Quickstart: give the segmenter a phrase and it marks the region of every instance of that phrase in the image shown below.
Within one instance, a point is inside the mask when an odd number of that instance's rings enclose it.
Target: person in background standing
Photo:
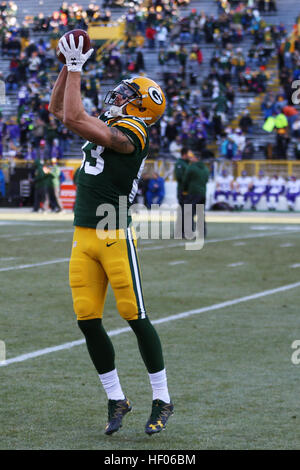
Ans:
[[[61,171],[58,165],[57,164],[57,158],[53,157],[52,156],[51,163],[50,172],[53,178],[52,177],[53,193],[53,206],[52,210],[56,212],[60,212],[62,209],[62,204],[60,200],[60,179]]]
[[[177,182],[177,197],[179,205],[176,222],[175,229],[175,238],[182,238],[184,235],[184,205],[185,197],[183,193],[183,181],[185,173],[189,165],[189,151],[187,147],[183,147],[181,150],[181,158],[176,162],[175,169],[175,178]]]
[[[36,160],[34,164],[34,203],[33,212],[44,211],[44,206],[46,195],[46,183],[47,173],[46,175],[47,170],[45,166],[43,166],[40,160]]]
[[[195,232],[196,228],[195,220],[194,220],[196,213],[197,205],[203,204],[205,208],[206,198],[206,186],[209,179],[209,171],[205,164],[193,154],[190,150],[188,154],[189,157],[190,165],[188,166],[183,179],[183,192],[186,192],[185,203],[191,204],[192,208],[192,232]],[[206,225],[204,219],[204,235],[206,235]],[[199,222],[197,227],[200,228]],[[184,235],[187,235],[186,231]],[[200,236],[203,234],[199,234]]]
[[[0,199],[4,197],[5,197],[6,193],[5,184],[5,177],[3,172],[1,168],[0,169]]]

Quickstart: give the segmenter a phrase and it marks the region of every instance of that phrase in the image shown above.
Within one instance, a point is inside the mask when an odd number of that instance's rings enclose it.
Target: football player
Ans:
[[[272,211],[276,210],[279,202],[279,196],[283,194],[285,190],[285,181],[282,177],[277,175],[278,174],[274,174],[272,178],[270,179],[268,188],[267,199],[268,210]]]
[[[298,197],[300,197],[300,179],[297,179],[295,175],[292,175],[286,185],[286,196],[288,204],[289,210],[291,211],[295,210],[295,205]]]
[[[245,196],[247,200],[249,196],[250,197],[252,206],[251,208],[256,211],[256,206],[259,202],[262,196],[267,194],[268,188],[268,179],[265,175],[263,170],[260,170],[258,176],[253,178],[253,183],[251,191]]]
[[[81,97],[81,73],[83,65],[91,55],[92,49],[83,54],[83,36],[79,37],[78,47],[70,34],[70,44],[64,36],[59,42],[59,47],[66,60],[66,64],[61,71],[53,88],[49,111],[62,121],[66,127],[86,140],[82,148],[84,156],[77,180],[77,195],[74,213],[75,226],[69,272],[70,286],[72,290],[73,304],[79,327],[85,336],[88,351],[108,398],[108,421],[104,433],[109,435],[117,431],[122,425],[122,419],[131,410],[131,406],[122,389],[115,364],[115,354],[113,345],[101,322],[108,284],[110,283],[114,293],[119,314],[126,320],[136,335],[140,352],[148,372],[153,394],[152,411],[145,428],[147,435],[160,432],[173,412],[173,407],[168,390],[166,373],[160,339],[146,313],[143,296],[135,236],[130,226],[130,217],[127,217],[129,207],[135,196],[149,146],[149,134],[148,127],[155,123],[164,113],[166,103],[164,95],[158,84],[148,78],[142,77],[122,81],[117,87],[107,93],[105,101],[110,109],[98,118],[88,115],[84,109]],[[106,210],[99,211],[104,204],[106,209],[108,204],[114,208],[117,215],[125,213],[125,217],[117,217],[114,230],[106,228],[99,229],[99,222],[103,221]],[[126,207],[119,206],[120,195],[127,200]]]
[[[221,195],[225,196],[227,202],[231,194],[232,196],[233,184],[233,176],[228,174],[228,170],[222,170],[222,171],[221,175],[216,177],[216,190],[214,194],[214,197],[217,202],[218,197]]]
[[[237,210],[238,209],[242,210],[244,206],[250,191],[252,184],[252,179],[251,177],[247,175],[247,171],[243,170],[241,174],[241,176],[237,177],[237,178],[234,185],[233,198],[234,206]]]

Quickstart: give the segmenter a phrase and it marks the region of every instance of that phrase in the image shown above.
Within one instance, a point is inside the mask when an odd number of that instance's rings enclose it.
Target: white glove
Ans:
[[[62,37],[59,42],[58,45],[61,52],[65,57],[68,71],[75,72],[81,72],[84,64],[89,58],[95,49],[90,49],[84,54],[82,53],[84,38],[83,36],[79,36],[78,47],[76,47],[73,34],[69,35],[70,46],[66,38],[67,37]]]

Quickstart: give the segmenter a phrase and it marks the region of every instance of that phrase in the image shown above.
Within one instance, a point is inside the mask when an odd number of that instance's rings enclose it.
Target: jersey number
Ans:
[[[97,175],[103,172],[104,166],[104,160],[101,156],[102,152],[104,151],[104,147],[100,146],[96,146],[98,147],[94,150],[90,150],[90,153],[91,157],[95,159],[95,163],[93,166],[90,162],[86,161],[87,153],[87,151],[85,151],[83,146],[83,151],[84,155],[82,163],[81,168],[84,168],[85,173],[88,174],[96,176]]]

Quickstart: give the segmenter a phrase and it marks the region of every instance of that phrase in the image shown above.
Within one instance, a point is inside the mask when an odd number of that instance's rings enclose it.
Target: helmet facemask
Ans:
[[[126,112],[126,105],[130,103],[138,108],[140,108],[142,104],[142,96],[139,91],[135,90],[124,81],[115,88],[115,89],[108,92],[104,100],[105,103],[111,106],[110,111],[111,115],[115,117],[129,115]]]

